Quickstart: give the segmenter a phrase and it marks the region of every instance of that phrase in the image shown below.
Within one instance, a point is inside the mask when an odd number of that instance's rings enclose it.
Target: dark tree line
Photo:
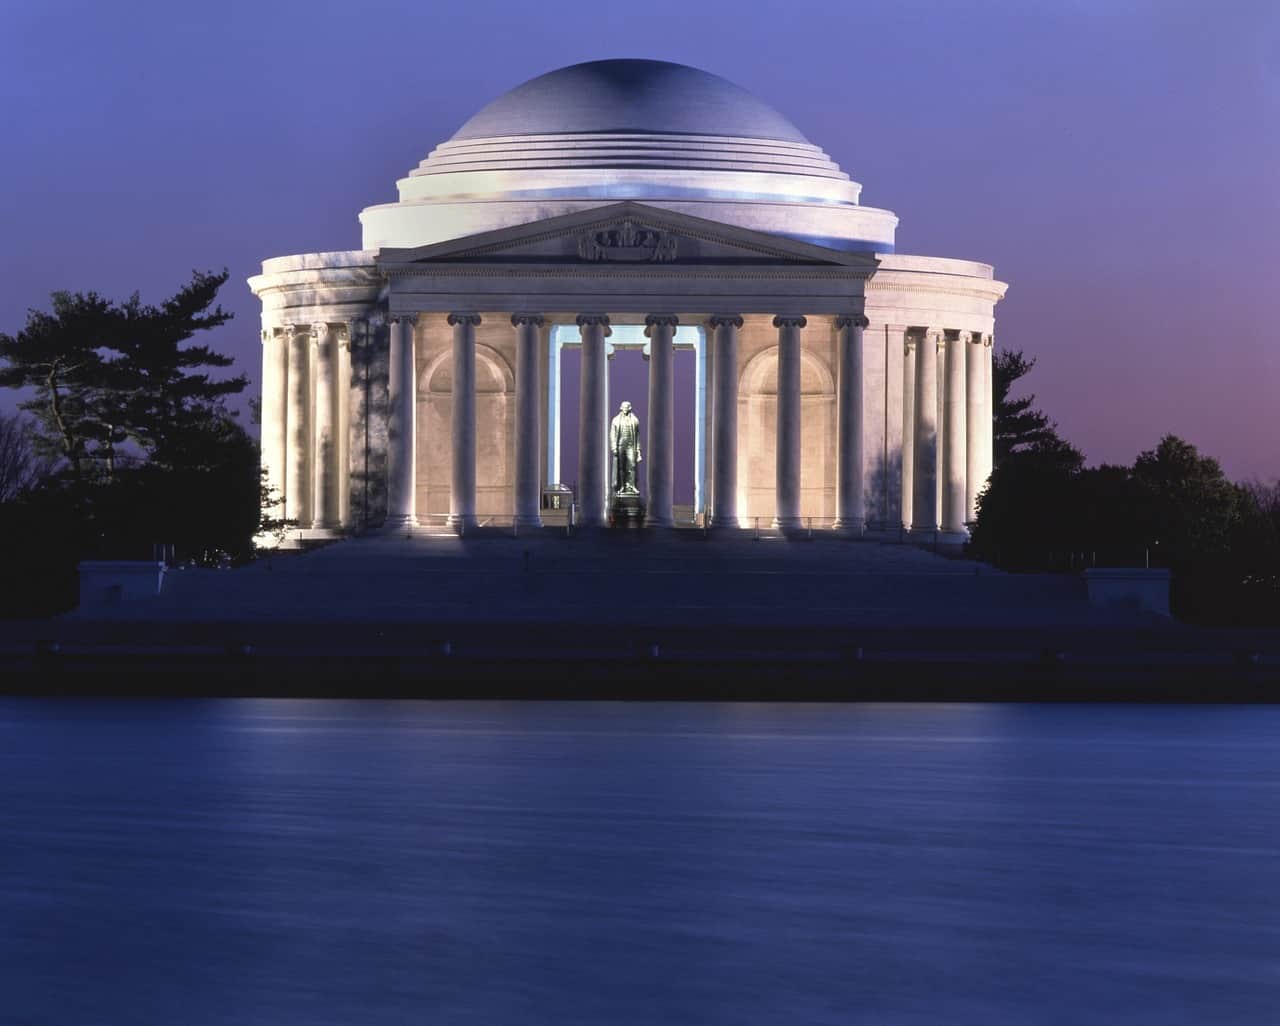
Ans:
[[[1193,445],[1172,435],[1163,436],[1154,449],[1140,453],[1132,465],[1086,466],[1082,453],[1061,437],[1056,424],[1034,406],[1034,394],[1013,398],[1013,386],[1035,366],[1018,351],[998,353],[993,373],[995,470],[979,501],[970,550],[976,557],[1014,571],[1070,571],[1089,565],[1169,567],[1172,571],[1174,613],[1185,619],[1211,623],[1258,624],[1280,622],[1280,486],[1240,485],[1228,481],[1216,460],[1200,454]]]
[[[24,327],[14,335],[0,333],[0,386],[22,390],[21,415],[0,421],[0,558],[23,577],[25,586],[0,599],[8,613],[44,613],[75,604],[75,564],[86,558],[151,558],[158,544],[171,546],[177,559],[211,563],[249,559],[262,508],[257,444],[224,403],[248,385],[244,375],[225,375],[233,360],[193,341],[199,333],[226,323],[232,316],[214,303],[228,273],[195,273],[187,284],[159,305],[144,304],[136,294],[121,303],[92,293],[55,292],[49,310],[30,310]]]

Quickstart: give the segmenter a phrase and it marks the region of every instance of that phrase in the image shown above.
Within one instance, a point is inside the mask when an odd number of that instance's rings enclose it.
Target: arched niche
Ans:
[[[738,507],[742,518],[768,520],[776,513],[776,449],[778,345],[774,345],[755,354],[740,371],[738,394]],[[810,349],[801,348],[801,479],[800,516],[823,520],[835,517],[836,443],[835,378],[826,362]]]
[[[509,517],[513,510],[514,424],[515,409],[514,372],[502,354],[492,347],[476,343],[476,510],[481,521],[490,516]],[[451,346],[427,361],[419,377],[417,477],[418,515],[437,519],[448,515],[450,504],[452,453],[453,362]]]

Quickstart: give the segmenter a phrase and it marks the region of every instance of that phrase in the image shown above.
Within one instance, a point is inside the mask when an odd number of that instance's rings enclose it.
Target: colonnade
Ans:
[[[993,421],[992,394],[992,336],[968,331],[910,327],[904,331],[902,496],[904,525],[916,536],[963,535],[976,513],[976,499],[992,470]]]
[[[900,328],[903,345],[902,519],[915,536],[963,535],[992,466],[992,337],[979,332],[931,328]],[[262,456],[275,513],[303,530],[336,531],[349,524],[348,404],[351,378],[351,342],[359,322],[288,324],[263,331]],[[612,331],[607,313],[582,313],[575,318],[582,338],[578,482],[579,524],[605,525],[609,470],[606,339]],[[837,481],[835,530],[860,535],[865,521],[863,391],[865,318],[859,315],[837,316]],[[417,404],[416,314],[390,315],[387,526],[394,528],[415,525]],[[716,314],[706,321],[712,356],[712,527],[738,527],[738,349],[741,314]],[[519,527],[541,526],[540,346],[544,316],[520,311],[509,317],[516,336],[514,518]],[[672,526],[674,461],[673,344],[679,316],[657,312],[645,318],[645,333],[650,340],[649,407],[645,466],[649,524]],[[476,397],[475,330],[482,320],[475,312],[453,312],[446,318],[453,334],[450,525],[462,531],[476,524]],[[775,316],[778,345],[775,497],[774,525],[785,530],[800,524],[801,410],[800,365],[805,316]]]
[[[350,343],[356,329],[355,323],[290,324],[263,330],[263,382],[261,406],[261,454],[271,498],[268,511],[304,530],[336,531],[349,523],[348,395],[351,377]]]
[[[589,528],[607,523],[607,484],[609,471],[606,338],[611,334],[610,317],[604,313],[581,313],[575,319],[581,338],[578,489],[579,523]],[[415,314],[392,314],[390,320],[387,526],[396,529],[416,524],[415,493],[416,441]],[[673,525],[674,429],[673,341],[680,317],[668,312],[645,317],[645,332],[650,340],[648,437],[645,463],[649,524],[661,527]],[[718,314],[707,321],[713,344],[713,526],[737,526],[738,334],[744,323],[739,314]],[[837,317],[840,370],[837,529],[860,534],[864,523],[862,374],[864,317],[852,315]],[[514,497],[515,522],[519,526],[540,526],[539,330],[545,321],[540,313],[518,312],[510,316],[516,335],[516,420]],[[481,322],[480,314],[456,311],[447,317],[453,331],[451,498],[449,524],[462,531],[476,523],[475,329]],[[774,319],[779,349],[775,525],[784,529],[799,525],[801,446],[801,334],[807,323],[804,316],[780,315]]]

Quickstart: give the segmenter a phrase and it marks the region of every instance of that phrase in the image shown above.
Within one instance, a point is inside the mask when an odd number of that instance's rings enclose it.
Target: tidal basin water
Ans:
[[[1262,707],[659,704],[0,700],[0,1024],[590,1024],[1260,1024],[1280,1023],[1280,710]]]

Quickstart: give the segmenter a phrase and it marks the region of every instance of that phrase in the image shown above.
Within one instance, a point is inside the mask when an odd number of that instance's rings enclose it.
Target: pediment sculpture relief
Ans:
[[[677,245],[677,236],[665,231],[644,227],[626,219],[618,227],[588,232],[578,239],[578,253],[581,260],[593,262],[672,262],[676,259]]]

